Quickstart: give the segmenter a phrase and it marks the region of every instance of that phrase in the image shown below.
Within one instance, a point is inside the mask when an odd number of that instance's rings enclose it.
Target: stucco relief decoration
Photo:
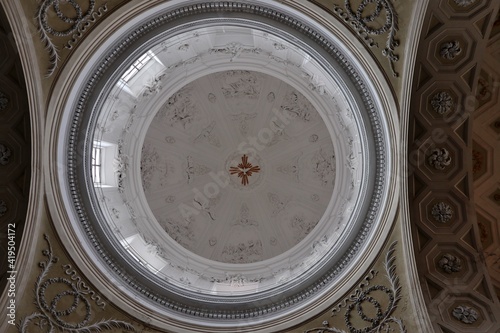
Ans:
[[[448,60],[452,60],[461,53],[460,43],[457,41],[451,41],[441,44],[440,51],[440,53],[441,57]]]
[[[338,5],[334,5],[334,12],[352,25],[358,34],[364,37],[370,47],[378,45],[371,38],[366,37],[372,35],[380,35],[387,34],[387,40],[382,53],[389,61],[392,73],[395,78],[400,75],[395,71],[394,64],[399,60],[399,56],[394,53],[395,48],[399,46],[399,41],[395,38],[396,34],[399,29],[398,22],[398,15],[391,0],[363,0],[355,11],[352,9],[351,0],[344,0],[344,10]],[[368,6],[373,3],[375,4],[373,11],[370,14],[365,12]],[[375,25],[377,21],[385,16],[385,21],[383,24]]]
[[[451,206],[444,202],[439,202],[433,206],[431,210],[431,214],[435,220],[441,223],[445,223],[450,221],[452,217],[453,213]]]
[[[448,166],[451,164],[451,157],[449,151],[445,148],[436,148],[432,150],[430,155],[428,159],[429,164],[438,170],[443,170]]]
[[[113,207],[111,210],[111,211],[113,215],[116,219],[119,219],[120,217],[119,211],[115,208]]]
[[[286,164],[285,164],[278,166],[276,170],[281,173],[290,176],[294,178],[297,183],[301,182],[300,181],[300,161],[299,161],[303,153],[301,151],[293,160]]]
[[[398,275],[396,273],[395,257],[394,253],[397,242],[393,242],[390,246],[385,258],[384,263],[388,285],[369,285],[378,272],[372,269],[370,273],[353,293],[331,311],[333,317],[345,309],[344,318],[348,331],[332,327],[327,320],[323,321],[323,327],[306,330],[304,333],[325,333],[329,332],[338,333],[368,333],[393,332],[406,333],[407,331],[403,321],[393,315],[401,298],[401,287]],[[368,323],[368,326],[361,328],[355,327],[353,323],[353,310],[356,310],[357,314],[362,321]],[[374,315],[371,318],[363,309],[364,305],[375,309]],[[383,302],[388,304],[384,310],[382,307]],[[380,298],[385,294],[386,300]]]
[[[227,272],[226,274],[226,279],[227,281],[232,287],[237,286],[235,287],[240,287],[244,286],[247,282],[247,278],[244,276],[240,274],[230,275]]]
[[[316,92],[321,95],[324,95],[328,93],[326,88],[326,84],[315,74],[310,74],[304,71],[302,73],[302,77],[308,80],[309,81],[308,88]]]
[[[312,249],[311,253],[313,254],[321,252],[328,247],[328,236],[326,235],[324,235],[321,239],[314,241],[312,245]]]
[[[114,159],[113,164],[114,172],[117,178],[119,191],[120,193],[124,193],[124,179],[126,178],[126,174],[128,167],[128,156],[123,154],[120,154]]]
[[[185,285],[191,285],[191,282],[188,277],[180,277],[179,280],[179,282]]]
[[[226,278],[222,279],[211,277],[210,276],[209,281],[213,282],[226,284],[231,286],[234,287],[242,287],[246,285],[244,284],[251,283],[259,283],[263,281],[263,277],[249,278],[239,273],[237,274],[230,274],[227,272],[225,272],[225,277]]]
[[[270,147],[282,141],[287,140],[291,137],[286,133],[285,129],[285,125],[282,124],[278,121],[271,120],[272,125],[274,129],[273,132],[272,139],[265,146]]]
[[[438,266],[445,272],[449,274],[453,273],[454,272],[460,272],[461,268],[462,268],[461,264],[461,260],[455,256],[449,253],[447,253],[442,256],[438,263]]]
[[[120,112],[117,110],[116,110],[112,113],[111,117],[111,121],[115,121],[119,118]]]
[[[240,43],[236,42],[232,42],[230,43],[229,43],[224,46],[211,48],[209,51],[210,54],[219,54],[230,55],[231,57],[230,61],[234,61],[232,60],[237,57],[241,54],[243,53],[247,53],[260,54],[262,51],[262,49],[253,47],[246,47]]]
[[[254,240],[249,240],[245,242],[241,242],[237,244],[229,244],[225,246],[222,252],[222,257],[224,262],[231,263],[250,263],[260,261],[263,254],[263,249],[261,240],[258,239]]]
[[[162,81],[166,74],[162,74],[152,79],[146,84],[144,86],[145,89],[142,95],[142,97],[147,97],[158,94],[161,91],[162,87]]]
[[[276,42],[274,42],[273,45],[276,50],[281,51],[286,49],[286,46],[280,43]]]
[[[141,164],[140,166],[142,183],[144,190],[147,191],[151,187],[153,175],[157,168],[157,164],[160,158],[156,148],[151,145],[147,144],[142,147],[141,160]]]
[[[273,217],[277,216],[280,212],[284,210],[290,201],[291,199],[290,197],[286,197],[284,198],[275,193],[268,193],[268,199],[271,205],[272,209],[272,215]]]
[[[185,52],[189,50],[190,46],[189,44],[183,44],[179,46],[178,49],[178,50],[183,51]]]
[[[186,161],[185,173],[188,185],[190,183],[194,177],[195,176],[199,176],[204,175],[210,172],[211,170],[210,168],[202,164],[196,163],[193,161],[193,157],[191,156],[187,156]]]
[[[2,165],[6,165],[9,163],[11,154],[11,150],[5,146],[1,144],[0,145],[0,164]]]
[[[149,143],[145,143],[141,151],[141,162],[140,166],[141,178],[144,191],[148,192],[153,186],[156,187],[164,188],[167,184],[173,178],[176,173],[179,173],[180,169],[173,161],[161,158],[156,147]]]
[[[9,101],[9,100],[6,95],[2,92],[0,92],[0,111],[2,111],[6,109],[8,105]]]
[[[248,226],[257,226],[260,224],[255,220],[250,218],[250,210],[247,205],[243,203],[240,210],[240,218],[233,222],[233,226],[237,225],[245,227]]]
[[[289,225],[293,233],[294,240],[298,243],[309,234],[316,225],[317,225],[318,221],[307,218],[305,214],[301,213],[296,213],[298,214],[293,215]]]
[[[274,101],[276,97],[274,92],[270,92],[267,96],[267,98],[266,98],[269,103],[275,102]]]
[[[268,58],[282,65],[287,66],[297,66],[295,63],[287,59],[282,58],[277,56],[273,54],[270,54]]]
[[[238,114],[234,114],[230,116],[230,119],[234,121],[239,121],[239,130],[242,135],[245,136],[248,134],[249,127],[248,120],[254,119],[257,115],[255,112],[249,113],[242,112]]]
[[[6,202],[2,200],[0,200],[0,217],[3,217],[7,211],[8,211]]]
[[[466,7],[471,5],[475,3],[477,1],[475,0],[454,0],[454,1],[458,6],[462,7]]]
[[[209,125],[203,128],[198,136],[195,137],[194,142],[195,143],[197,143],[205,141],[216,147],[221,147],[221,144],[219,139],[216,135],[214,130],[216,125],[216,121],[212,121]]]
[[[221,195],[217,195],[219,196],[212,197],[205,200],[201,200],[201,201],[193,197],[193,201],[198,210],[202,212],[210,218],[210,220],[215,221],[216,219],[215,213],[214,210],[215,207],[219,202],[221,198]]]
[[[129,133],[131,128],[135,121],[136,117],[136,109],[137,105],[134,105],[132,109],[133,110],[130,110],[128,118],[126,123],[123,129],[124,131],[121,139],[122,141],[125,133]],[[103,130],[101,130],[102,134],[103,134],[109,131],[108,130],[103,128]]]
[[[172,127],[177,127],[184,130],[188,129],[195,119],[196,115],[199,113],[196,105],[193,101],[192,90],[192,86],[186,86],[169,98],[167,102],[160,110],[155,117],[159,119],[164,120]]]
[[[333,185],[335,178],[335,156],[333,152],[326,152],[322,149],[315,153],[311,161],[313,165],[313,173],[316,178],[320,180],[321,185],[325,186],[329,185]]]
[[[432,97],[431,101],[431,105],[434,111],[439,114],[442,115],[449,112],[453,109],[455,105],[452,97],[448,92],[442,91],[437,93]]]
[[[70,37],[64,45],[65,48],[72,49],[74,44],[81,38],[88,27],[92,24],[107,11],[106,3],[96,9],[96,0],[43,0],[39,6],[35,18],[38,24],[38,29],[41,40],[44,44],[49,56],[49,66],[46,75],[48,77],[52,75],[59,64],[60,60],[59,47],[54,43],[53,38]],[[72,7],[70,10],[68,6]],[[66,28],[59,28],[62,26]]]
[[[185,219],[181,222],[175,219],[171,218],[166,218],[162,220],[161,219],[160,224],[165,231],[178,243],[184,247],[190,249],[195,237],[193,224],[193,220],[191,218]]]
[[[224,82],[222,88],[223,95],[228,99],[237,98],[237,99],[242,98],[257,99],[260,95],[260,85],[257,76],[249,71],[239,70],[232,70],[234,71],[229,71],[223,74]]]
[[[90,319],[94,315],[93,311],[92,304],[101,309],[105,309],[105,304],[95,292],[89,288],[69,265],[61,265],[68,278],[62,277],[48,277],[50,269],[58,262],[58,258],[54,255],[48,235],[43,235],[49,247],[41,252],[47,259],[39,263],[41,271],[35,282],[35,304],[39,311],[31,314],[23,318],[20,322],[19,329],[21,333],[29,333],[36,325],[36,331],[53,332],[64,332],[79,333],[113,331],[117,329],[128,332],[137,332],[135,328],[129,323],[122,321],[113,319],[97,321],[92,323]],[[73,302],[63,309],[65,302],[69,298],[73,298]],[[53,298],[47,299],[48,294]]]
[[[186,67],[195,63],[202,59],[201,56],[198,55],[190,58],[186,60],[180,61],[174,64],[167,67],[167,72],[169,72],[169,73],[181,67]]]
[[[208,97],[209,102],[214,103],[216,103],[217,99],[217,98],[213,93],[209,93],[207,99]]]
[[[465,324],[471,324],[477,321],[479,317],[479,316],[476,310],[470,307],[461,305],[455,308],[452,312],[453,316],[458,320]]]
[[[293,91],[288,93],[285,97],[283,104],[281,106],[281,111],[287,114],[293,118],[299,120],[303,122],[308,122],[312,120],[312,112],[313,108],[309,101],[301,94],[295,91]]]

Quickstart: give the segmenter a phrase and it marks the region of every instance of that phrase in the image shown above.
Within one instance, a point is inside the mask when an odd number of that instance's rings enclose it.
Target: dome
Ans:
[[[165,327],[190,325],[195,319],[201,330],[240,323],[243,318],[254,318],[242,326],[255,332],[261,326],[295,317],[309,304],[321,304],[323,298],[349,283],[349,273],[363,262],[385,224],[385,216],[391,212],[391,181],[390,120],[363,64],[352,56],[352,51],[333,32],[315,29],[314,22],[302,22],[298,13],[281,11],[279,5],[214,4],[162,5],[141,15],[113,38],[121,42],[101,47],[81,73],[65,106],[71,110],[61,124],[58,140],[67,144],[58,154],[59,163],[66,166],[59,181],[65,207],[72,213],[66,225],[76,233],[94,268],[102,273],[102,283],[115,285],[125,310],[138,301]]]
[[[326,210],[334,186],[336,170],[334,149],[329,132],[320,115],[305,96],[288,84],[267,74],[245,70],[225,70],[196,79],[175,92],[160,106],[146,133],[141,151],[140,175],[146,200],[156,222],[174,240],[186,249],[206,259],[226,263],[247,264],[273,258],[287,251],[304,239],[317,224]],[[163,230],[155,230],[156,235]]]

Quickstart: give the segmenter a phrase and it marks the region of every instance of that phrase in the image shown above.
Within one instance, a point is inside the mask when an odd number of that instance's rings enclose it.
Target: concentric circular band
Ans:
[[[388,199],[391,158],[388,148],[388,127],[385,111],[367,83],[365,74],[358,70],[359,65],[356,60],[348,58],[337,41],[330,36],[324,35],[289,14],[281,12],[275,8],[239,2],[206,2],[170,9],[139,25],[112,48],[88,76],[80,91],[80,97],[75,103],[68,134],[60,137],[63,142],[67,142],[67,188],[62,190],[71,195],[74,210],[80,221],[73,221],[73,227],[82,229],[88,238],[81,241],[90,243],[100,258],[126,287],[151,306],[188,321],[195,317],[227,322],[251,318],[261,318],[267,320],[297,308],[302,304],[320,296],[334,286],[339,277],[354,265],[373,236],[383,214],[384,204]],[[354,222],[343,239],[341,246],[329,251],[321,261],[305,273],[287,283],[259,293],[241,296],[202,295],[175,285],[162,282],[143,268],[137,261],[124,254],[119,243],[109,235],[113,233],[102,221],[106,218],[100,208],[97,196],[93,190],[90,163],[94,133],[99,115],[99,108],[112,83],[117,81],[127,67],[142,53],[163,38],[178,33],[176,29],[184,31],[214,24],[224,24],[250,27],[281,36],[289,42],[305,50],[322,66],[326,74],[341,80],[346,98],[353,107],[353,114],[362,132],[361,140],[366,164],[363,169],[367,178],[359,185],[364,194],[363,198],[353,198],[359,205],[349,209],[350,221]],[[349,166],[349,161],[340,161],[344,165]]]

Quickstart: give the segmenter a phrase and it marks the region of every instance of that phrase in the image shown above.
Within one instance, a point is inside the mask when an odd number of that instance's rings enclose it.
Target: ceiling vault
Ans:
[[[484,134],[477,134],[477,127],[482,128],[477,116],[485,109],[483,105],[494,98],[494,90],[498,90],[498,61],[495,72],[488,66],[492,43],[497,43],[498,1],[455,1],[430,1],[424,23],[415,68],[410,116],[408,157],[409,193],[411,212],[412,233],[421,285],[435,331],[440,332],[472,331],[477,332],[496,332],[500,327],[495,314],[500,313],[500,306],[493,282],[497,281],[498,271],[488,270],[483,249],[484,238],[489,238],[491,244],[495,240],[498,247],[498,208],[495,217],[486,223],[480,220],[477,207],[482,201],[476,192],[476,186],[481,170],[490,168],[485,160],[499,157],[476,148],[480,137],[490,135],[483,128]],[[494,102],[494,110],[498,115],[498,104]],[[498,147],[498,139],[490,144]],[[493,253],[494,245],[487,248]]]
[[[0,0],[0,263],[0,305],[8,311],[0,330],[7,333],[62,332],[228,332],[337,333],[375,332],[500,333],[500,2],[496,0],[262,0],[204,1],[56,0],[22,1]],[[404,180],[397,171],[405,165]]]

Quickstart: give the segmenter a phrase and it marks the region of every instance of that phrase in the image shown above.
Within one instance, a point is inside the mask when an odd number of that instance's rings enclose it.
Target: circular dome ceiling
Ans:
[[[242,326],[255,333],[263,323],[280,320],[315,302],[324,303],[324,296],[348,280],[349,271],[363,257],[389,210],[383,204],[389,197],[390,185],[386,180],[391,170],[386,116],[354,59],[347,58],[339,41],[329,34],[322,35],[289,14],[267,6],[213,2],[174,8],[166,7],[147,14],[120,37],[120,42],[101,51],[102,55],[89,64],[82,85],[74,89],[81,95],[69,103],[74,111],[59,128],[59,141],[67,144],[67,152],[59,147],[57,161],[67,161],[67,170],[56,180],[64,196],[60,203],[74,216],[67,223],[78,233],[90,256],[96,259],[96,269],[105,270],[112,281],[122,281],[116,292],[124,294],[125,308],[139,299],[141,305],[153,311],[157,325],[168,328],[189,326],[192,331],[217,331],[217,327],[231,327],[244,318],[255,318]],[[196,328],[190,324],[195,316],[198,320]]]
[[[169,236],[186,249],[208,259],[226,263],[245,264],[269,259],[285,252],[300,242],[316,225],[325,211],[331,196],[335,179],[335,156],[329,132],[321,117],[305,96],[281,80],[259,72],[244,70],[229,70],[208,75],[197,79],[175,92],[159,110],[147,131],[141,153],[141,180],[148,204],[156,220]]]

